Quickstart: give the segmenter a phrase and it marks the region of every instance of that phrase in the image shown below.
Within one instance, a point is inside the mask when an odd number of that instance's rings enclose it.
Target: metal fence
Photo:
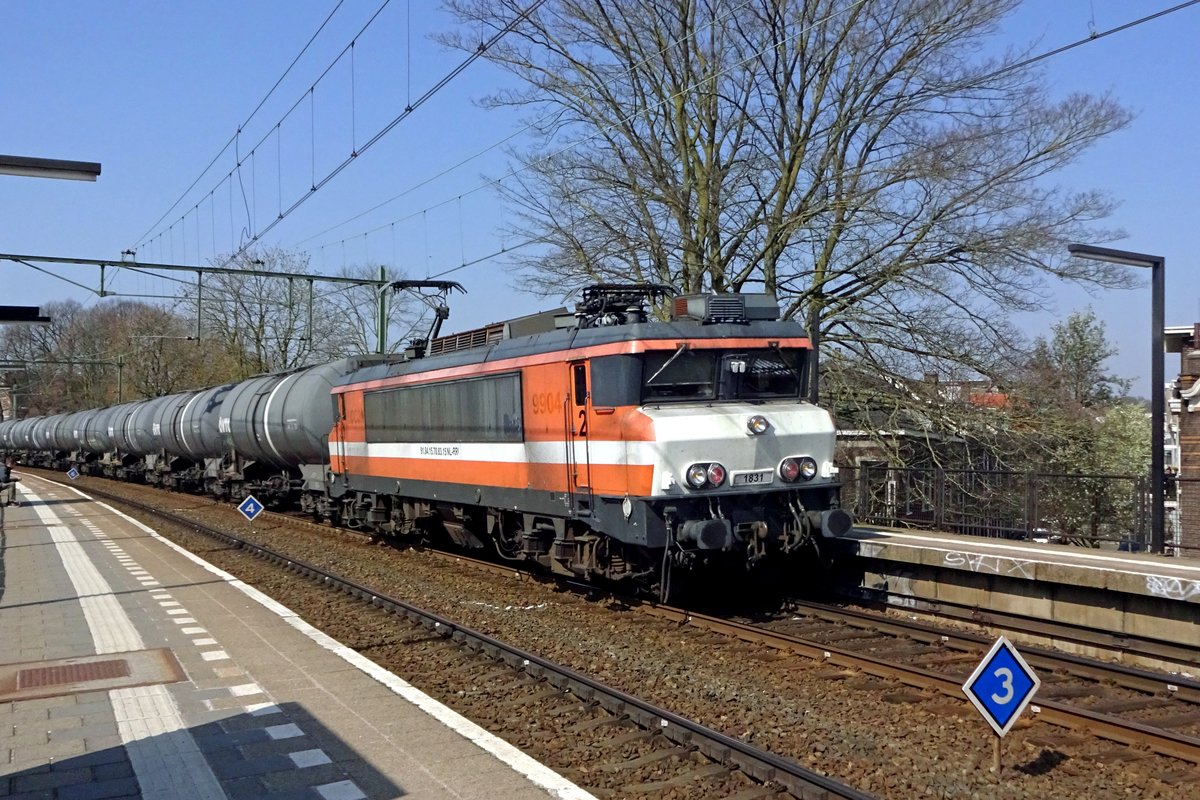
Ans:
[[[1128,550],[1146,550],[1150,541],[1151,481],[1147,475],[1058,474],[990,470],[918,469],[877,466],[842,467],[842,503],[860,523],[894,527],[913,527],[989,537],[1068,543]],[[1173,481],[1168,492],[1176,491]]]

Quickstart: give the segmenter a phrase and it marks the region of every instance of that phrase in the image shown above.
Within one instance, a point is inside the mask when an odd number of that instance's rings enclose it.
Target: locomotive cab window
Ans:
[[[806,351],[775,348],[735,352],[712,350],[696,350],[683,346],[673,351],[654,351],[646,353],[643,368],[643,402],[703,400],[749,400],[798,397],[803,381]]]
[[[730,378],[730,396],[740,399],[752,399],[774,397],[798,397],[801,384],[802,368],[798,353],[779,350],[769,350],[738,354],[727,357],[727,372]]]
[[[652,351],[645,354],[643,400],[649,402],[660,400],[702,400],[714,398],[716,389],[716,368],[720,353],[716,351],[696,350],[682,345],[674,351]]]
[[[577,364],[573,366],[574,402],[576,406],[585,406],[588,392],[587,385],[587,368],[585,364]]]

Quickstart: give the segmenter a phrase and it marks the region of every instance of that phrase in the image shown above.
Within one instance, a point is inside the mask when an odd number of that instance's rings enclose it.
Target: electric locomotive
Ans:
[[[576,313],[550,312],[431,341],[427,353],[422,342],[402,363],[374,365],[349,374],[332,391],[338,413],[329,440],[330,482],[323,497],[310,499],[342,524],[389,534],[443,535],[465,547],[493,547],[503,558],[535,561],[558,573],[641,582],[666,594],[673,570],[709,563],[741,563],[749,567],[805,551],[818,537],[844,534],[852,520],[839,506],[834,424],[828,412],[801,399],[812,346],[800,324],[780,319],[775,299],[762,294],[704,294],[676,297],[667,286],[602,284],[586,289]],[[646,302],[668,302],[670,320],[650,320]]]
[[[276,508],[297,504],[312,516],[381,536],[437,538],[511,559],[539,563],[555,573],[632,582],[666,596],[677,571],[713,565],[755,568],[813,556],[813,544],[850,529],[850,516],[839,507],[834,425],[828,412],[802,399],[812,346],[800,324],[779,318],[777,301],[763,294],[701,294],[677,296],[665,286],[600,284],[586,289],[574,314],[562,309],[438,338],[437,332],[449,309],[439,301],[433,329],[400,357],[362,356],[201,390],[74,414],[0,422],[0,446],[23,453],[32,462],[241,500],[250,494]],[[437,288],[445,296],[457,283],[409,281],[403,287]],[[653,320],[646,308],[657,301],[669,311],[669,319]]]

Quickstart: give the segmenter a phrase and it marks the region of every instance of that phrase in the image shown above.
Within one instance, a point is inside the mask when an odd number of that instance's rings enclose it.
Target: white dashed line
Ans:
[[[365,800],[366,796],[353,782],[348,780],[314,787],[318,794],[325,800]]]
[[[299,726],[294,723],[281,724],[283,725],[269,726],[264,729],[267,734],[271,739],[276,740],[299,737],[304,735]]]
[[[290,758],[297,768],[303,768],[328,764],[332,763],[328,755],[319,749],[313,749],[311,750],[301,751],[288,754]]]

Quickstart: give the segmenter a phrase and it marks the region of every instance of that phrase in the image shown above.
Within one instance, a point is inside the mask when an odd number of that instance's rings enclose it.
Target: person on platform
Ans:
[[[7,505],[20,505],[16,493],[16,483],[18,479],[12,474],[12,469],[15,464],[15,459],[11,456],[6,456],[3,464],[0,468],[0,503]]]

